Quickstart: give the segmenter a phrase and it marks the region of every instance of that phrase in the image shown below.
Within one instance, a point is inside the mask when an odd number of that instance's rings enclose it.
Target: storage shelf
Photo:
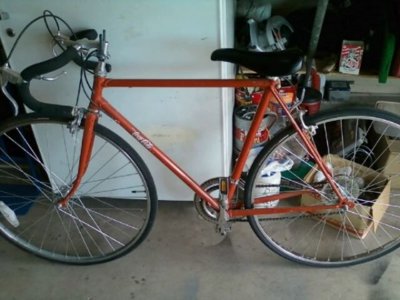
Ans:
[[[326,80],[339,80],[354,81],[354,84],[351,85],[351,92],[354,93],[377,94],[400,94],[400,77],[388,77],[387,82],[385,83],[378,83],[378,75],[355,75],[345,74],[334,72],[326,75]]]

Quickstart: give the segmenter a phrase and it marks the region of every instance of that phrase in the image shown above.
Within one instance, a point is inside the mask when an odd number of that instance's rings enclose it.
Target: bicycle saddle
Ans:
[[[211,56],[211,60],[216,61],[222,61],[234,63],[245,67],[263,76],[279,77],[293,74],[299,71],[302,67],[303,57],[301,50],[297,49],[289,49],[277,52],[255,52],[228,48],[223,49],[218,49],[213,52]]]

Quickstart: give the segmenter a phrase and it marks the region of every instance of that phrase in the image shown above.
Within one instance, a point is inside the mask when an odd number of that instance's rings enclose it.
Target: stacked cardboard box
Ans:
[[[329,155],[324,157],[324,161],[328,161],[332,164],[334,169],[351,166],[353,173],[362,178],[366,186],[374,186],[374,192],[370,194],[377,196],[369,201],[359,201],[355,200],[356,204],[355,207],[347,211],[340,212],[338,209],[334,210],[323,210],[317,214],[326,213],[326,216],[317,216],[318,221],[324,221],[332,227],[338,230],[345,231],[349,234],[361,239],[365,238],[372,227],[374,231],[376,231],[389,203],[389,195],[391,187],[391,183],[386,176],[371,169],[334,155]],[[318,197],[314,197],[309,194],[304,194],[301,200],[302,205],[312,206],[325,204]],[[306,175],[305,180],[312,183],[317,169],[314,168]],[[359,199],[363,199],[365,195],[361,194]],[[338,214],[329,214],[336,212]]]

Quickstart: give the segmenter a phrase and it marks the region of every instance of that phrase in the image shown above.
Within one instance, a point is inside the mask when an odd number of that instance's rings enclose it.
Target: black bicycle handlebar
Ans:
[[[73,61],[80,66],[86,69],[95,70],[98,63],[94,61],[85,61],[80,55],[78,49],[73,46],[70,46],[57,57],[32,65],[23,70],[21,75],[23,82],[17,86],[22,97],[24,104],[34,111],[42,114],[46,116],[54,116],[69,119],[73,117],[73,107],[69,106],[45,103],[42,102],[33,97],[30,91],[30,83],[33,78],[46,74],[61,68],[70,62]],[[76,33],[69,39],[74,41],[86,38],[90,40],[95,40],[97,37],[97,32],[92,29],[84,30]],[[106,63],[106,69],[109,73],[111,70],[111,65]]]
[[[78,50],[73,47],[68,47],[65,51],[58,56],[50,59],[30,66],[23,70],[21,73],[23,80],[27,81],[31,81],[35,77],[54,71],[66,65],[71,61],[76,59],[80,59],[79,55]]]
[[[70,40],[75,41],[86,38],[86,39],[91,40],[96,40],[98,36],[97,31],[94,29],[85,29],[87,30],[82,30],[75,33],[70,37]]]
[[[67,64],[75,58],[79,56],[78,50],[73,47],[70,47],[57,57],[33,65],[28,67],[21,72],[21,76],[24,82],[18,85],[18,89],[25,105],[34,111],[42,114],[46,116],[54,116],[64,118],[73,118],[73,108],[70,106],[51,104],[41,102],[31,95],[30,88],[30,82],[34,77],[42,75],[58,69]]]
[[[85,29],[87,30],[82,30],[77,32],[73,34],[70,38],[71,41],[76,41],[81,39],[96,40],[98,36],[97,30],[93,29]],[[86,69],[94,71],[97,66],[98,63],[95,61],[90,61],[82,59],[82,57],[78,56],[73,59],[74,62],[78,65]],[[105,68],[107,72],[111,72],[111,68],[112,69],[111,65],[107,63]]]

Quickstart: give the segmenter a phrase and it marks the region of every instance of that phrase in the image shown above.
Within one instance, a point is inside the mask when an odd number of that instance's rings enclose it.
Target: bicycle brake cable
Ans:
[[[58,32],[61,31],[60,22],[70,31],[71,35],[76,38],[76,34],[72,28],[65,20],[58,16],[53,14],[50,10],[44,10],[42,15],[35,18],[28,23],[21,31],[17,37],[6,59],[5,64],[9,64],[10,59],[13,53],[22,37],[25,33],[32,25],[38,21],[43,19],[46,28],[49,34],[52,38],[55,43],[59,46],[62,51],[66,51],[65,50],[64,46],[57,40],[56,36],[53,32],[49,23],[48,18],[51,18],[54,22]],[[87,98],[90,100],[90,96],[84,85],[83,78],[85,78],[86,85],[92,90],[88,79],[86,75],[87,69],[85,69],[83,64],[81,71],[78,92],[76,101],[75,106],[77,106],[79,102],[80,95],[82,90]],[[91,53],[84,59],[82,53],[81,56],[85,62],[94,55]]]
[[[81,71],[80,78],[79,89],[76,102],[76,106],[78,106],[80,95],[81,89],[89,101],[91,100],[92,87],[89,80],[87,76],[87,73],[93,74],[93,72],[92,72],[86,68],[85,67],[86,62],[88,62],[91,57],[94,57],[97,50],[93,50],[87,55],[82,66]],[[85,87],[85,82],[87,87],[90,91],[90,96],[89,94]]]
[[[23,35],[33,24],[42,19],[44,19],[45,25],[49,33],[55,41],[55,35],[51,32],[50,27],[46,19],[51,17],[52,18],[53,18],[55,22],[58,29],[59,30],[60,29],[58,21],[62,22],[71,32],[72,35],[76,35],[72,29],[67,22],[60,17],[55,15],[48,10],[45,10],[41,16],[37,17],[32,20],[26,25],[24,27],[19,34],[16,39],[6,59],[5,63],[8,64],[11,57],[14,52],[15,49]]]

